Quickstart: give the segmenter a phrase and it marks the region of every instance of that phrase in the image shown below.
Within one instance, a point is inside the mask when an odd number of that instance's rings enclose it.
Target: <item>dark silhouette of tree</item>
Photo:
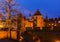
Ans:
[[[20,32],[21,34],[20,28],[21,30],[22,20],[22,14],[18,14],[17,17],[18,15],[17,20],[17,41],[19,42],[20,36],[21,35]]]

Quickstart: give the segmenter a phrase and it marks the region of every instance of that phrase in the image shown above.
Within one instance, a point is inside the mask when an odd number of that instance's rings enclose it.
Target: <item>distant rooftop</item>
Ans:
[[[40,11],[38,10],[37,9],[34,15],[34,16],[37,15],[41,15]]]

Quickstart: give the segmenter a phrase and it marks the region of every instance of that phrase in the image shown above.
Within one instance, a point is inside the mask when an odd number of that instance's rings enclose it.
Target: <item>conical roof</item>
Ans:
[[[40,11],[38,10],[37,9],[34,15],[34,16],[37,15],[41,15]]]

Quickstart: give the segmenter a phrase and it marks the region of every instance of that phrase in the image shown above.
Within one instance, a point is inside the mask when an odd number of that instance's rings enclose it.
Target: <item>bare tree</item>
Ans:
[[[2,0],[1,4],[0,2],[0,7],[2,11],[3,9],[3,13],[6,14],[7,14],[7,19],[10,18],[13,13],[18,13],[17,9],[16,11],[17,7],[16,9],[17,4],[14,2],[17,0]]]
[[[1,0],[0,7],[1,9],[0,10],[3,10],[3,13],[4,15],[7,14],[6,22],[7,24],[7,28],[9,28],[9,33],[10,31],[9,38],[11,38],[11,26],[10,28],[11,24],[11,19],[10,19],[12,14],[18,13],[18,10],[16,10],[17,3],[16,5],[15,1],[17,0]]]

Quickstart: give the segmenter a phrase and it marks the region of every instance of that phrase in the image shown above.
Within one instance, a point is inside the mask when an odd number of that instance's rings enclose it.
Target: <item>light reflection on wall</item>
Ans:
[[[0,39],[4,39],[8,37],[9,36],[9,32],[7,31],[0,31]],[[15,31],[11,31],[11,38],[13,39],[17,39],[17,32]]]

